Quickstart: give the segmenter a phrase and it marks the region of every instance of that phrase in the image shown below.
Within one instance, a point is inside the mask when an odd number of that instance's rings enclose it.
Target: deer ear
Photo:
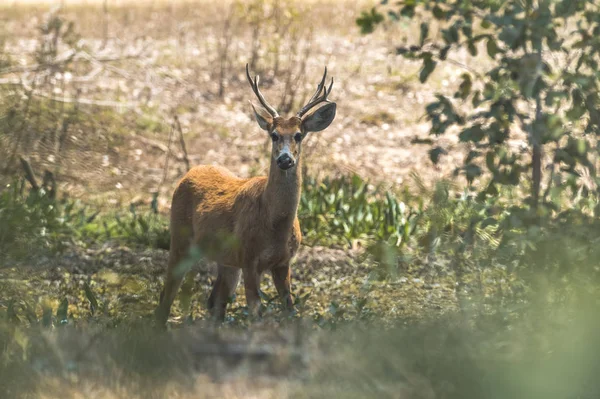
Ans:
[[[271,126],[272,126],[273,121],[272,117],[268,116],[265,115],[256,110],[256,109],[252,103],[251,104],[252,108],[257,122],[262,129],[266,131],[269,131]]]
[[[316,111],[309,115],[305,117],[302,121],[302,129],[304,133],[313,132],[318,132],[324,130],[331,124],[334,119],[336,115],[336,103],[326,103],[326,105],[320,107]]]

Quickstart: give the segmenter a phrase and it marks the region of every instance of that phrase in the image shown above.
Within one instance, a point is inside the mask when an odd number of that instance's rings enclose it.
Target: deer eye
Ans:
[[[272,141],[274,141],[274,142],[278,140],[279,138],[279,136],[276,132],[272,132],[271,135]]]
[[[300,142],[302,139],[302,134],[298,132],[296,134],[295,132],[294,139],[296,142]]]

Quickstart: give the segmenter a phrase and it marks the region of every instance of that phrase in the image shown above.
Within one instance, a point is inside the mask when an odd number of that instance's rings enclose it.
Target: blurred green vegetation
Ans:
[[[89,245],[100,240],[113,240],[127,244],[134,244],[156,248],[169,249],[168,218],[158,213],[157,196],[154,195],[148,208],[142,208],[132,204],[129,209],[112,212],[101,212],[79,202],[68,199],[56,199],[42,189],[38,191],[27,188],[25,179],[20,179],[0,189],[0,251],[3,255],[15,258],[32,257],[60,252],[70,245]]]
[[[305,175],[299,213],[305,245],[334,248],[349,255],[342,265],[319,259],[302,273],[295,300],[299,313],[293,317],[283,317],[272,285],[263,294],[265,322],[270,330],[305,327],[313,360],[310,379],[291,397],[531,398],[597,398],[600,394],[597,374],[600,345],[597,332],[600,291],[600,193],[574,168],[588,165],[589,146],[562,136],[563,130],[547,130],[558,134],[554,163],[567,166],[567,170],[551,169],[536,204],[530,203],[531,184],[523,179],[504,184],[512,174],[503,169],[486,176],[474,162],[484,152],[471,151],[461,172],[470,180],[468,188],[449,181],[425,182],[413,175],[414,191],[385,189],[355,176],[318,179]],[[3,166],[14,180],[0,190],[0,397],[25,397],[46,388],[43,378],[58,378],[65,389],[86,378],[112,386],[132,387],[136,395],[161,397],[160,383],[187,382],[198,366],[183,342],[151,328],[151,315],[159,292],[169,241],[168,216],[159,212],[157,194],[148,199],[147,204],[106,211],[43,188],[32,190],[14,167],[18,152],[36,143],[62,145],[66,133],[96,131],[120,141],[130,127],[164,135],[167,127],[150,117],[106,110],[87,114],[75,104],[61,104],[31,95],[21,96],[4,89],[0,102],[0,139],[10,136],[14,146],[4,148],[13,159]],[[186,279],[175,314],[192,323],[210,282],[208,275]],[[56,59],[53,37],[75,47],[72,26],[59,18],[48,26],[37,52],[39,63]],[[254,331],[243,302],[232,307],[225,328],[243,335]],[[448,99],[439,97],[428,111],[437,126],[446,130],[448,119],[461,123]],[[248,17],[256,35],[266,31],[259,21],[270,9],[264,1],[256,1]],[[501,159],[520,173],[523,161],[490,144],[491,160]],[[364,33],[372,31],[384,18],[374,9],[358,18]],[[461,132],[461,140],[476,146],[484,131],[470,126]],[[586,114],[595,117],[595,111],[574,103],[568,113],[571,120]],[[74,257],[71,270],[53,268],[53,262],[61,257]],[[423,54],[422,81],[435,69],[432,58]],[[457,98],[471,96],[471,77],[464,77]],[[380,114],[362,122],[374,125],[395,119],[393,114]],[[504,49],[486,36],[491,59]],[[297,12],[281,15],[281,21],[292,21],[290,32],[297,28]],[[275,361],[277,371],[305,367],[296,357],[286,368]],[[555,127],[548,115],[525,123]],[[0,68],[9,68],[13,62],[0,51]],[[450,10],[449,2],[436,2],[438,14]],[[424,2],[404,2],[405,14]],[[495,109],[488,117],[504,120],[505,114]],[[421,25],[422,42],[429,36],[429,26]],[[274,26],[279,41],[289,30]],[[459,27],[445,31],[453,43]],[[436,295],[436,284],[446,291],[441,300]],[[292,94],[282,104],[291,107],[295,100]],[[203,342],[222,344],[218,335]],[[271,55],[275,65],[280,56],[276,48]],[[86,376],[82,370],[91,363],[95,366]],[[581,99],[578,90],[569,91],[573,99]],[[243,15],[244,7],[238,2],[235,11]],[[432,159],[445,153],[433,148]],[[510,26],[515,20],[509,16],[502,24]],[[552,9],[569,5],[559,0]],[[468,28],[459,30],[472,41]],[[496,100],[497,91],[487,93]]]

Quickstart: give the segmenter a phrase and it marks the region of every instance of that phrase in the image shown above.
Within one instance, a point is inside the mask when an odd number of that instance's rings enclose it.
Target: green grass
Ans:
[[[273,286],[268,285],[264,293],[265,323],[275,323],[282,330],[301,320],[307,328],[305,340],[330,349],[327,356],[308,348],[312,360],[310,380],[299,390],[293,392],[296,397],[368,397],[389,392],[405,392],[405,397],[425,397],[425,391],[444,398],[487,398],[524,397],[533,398],[594,397],[600,390],[593,376],[597,363],[596,317],[600,290],[599,253],[596,236],[600,228],[588,206],[543,219],[538,225],[514,224],[510,207],[498,207],[498,201],[483,202],[443,181],[415,198],[404,193],[403,199],[354,177],[318,181],[307,178],[301,205],[301,219],[309,243],[349,247],[355,239],[365,243],[370,261],[350,260],[339,270],[328,265],[324,270],[294,269],[301,288],[295,289],[299,314],[290,320],[282,316]],[[0,192],[0,248],[15,256],[65,250],[71,245],[93,247],[108,241],[137,247],[139,252],[110,248],[93,252],[94,261],[75,261],[73,274],[50,267],[27,271],[16,268],[3,272],[0,333],[0,376],[13,376],[0,393],[44,389],[45,377],[33,380],[32,366],[42,362],[47,377],[70,367],[78,379],[102,385],[114,380],[133,389],[149,385],[160,391],[173,375],[160,383],[155,378],[167,364],[185,364],[182,341],[151,331],[149,321],[159,293],[166,254],[160,250],[142,255],[146,248],[160,248],[168,237],[166,217],[157,212],[156,200],[148,207],[133,207],[116,212],[98,214],[80,204],[52,199],[42,194],[29,194],[21,181]],[[211,282],[204,274],[186,284],[174,310],[176,316],[206,316],[200,308]],[[243,334],[254,329],[239,297],[226,324],[231,334]],[[109,380],[85,375],[87,355],[105,368],[116,367],[128,376],[128,384],[117,375],[107,374]],[[456,302],[442,303],[439,313],[422,307],[435,300],[435,283],[447,291],[456,290]],[[83,353],[75,363],[53,363],[57,353]],[[142,348],[158,348],[177,355],[149,359]],[[139,337],[137,350],[129,342],[114,338],[125,333]],[[193,368],[178,369],[179,376],[193,375]],[[411,281],[429,276],[428,287]],[[55,336],[55,341],[38,338],[40,333]],[[96,346],[80,346],[94,339],[101,340]],[[148,264],[138,259],[149,256],[154,260]],[[89,336],[92,330],[100,332],[96,339]],[[292,368],[302,371],[305,366],[299,363]]]
[[[5,255],[11,255],[16,257],[35,254],[37,256],[62,249],[67,242],[78,236],[78,232],[86,223],[88,218],[83,207],[74,202],[61,202],[56,200],[43,191],[37,192],[29,192],[25,186],[25,182],[21,180],[8,185],[0,191],[0,251]]]
[[[299,211],[299,217],[305,241],[310,245],[340,245],[346,247],[352,247],[354,240],[369,242],[380,240],[392,242],[395,246],[400,246],[406,243],[414,232],[416,226],[415,222],[419,212],[412,209],[391,192],[385,192],[373,187],[367,182],[356,176],[331,179],[327,178],[321,181],[310,178],[305,178]]]

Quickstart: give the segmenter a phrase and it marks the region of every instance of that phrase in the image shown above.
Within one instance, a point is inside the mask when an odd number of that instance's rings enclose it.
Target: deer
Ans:
[[[265,99],[259,88],[259,76],[252,77],[246,64],[246,76],[252,90],[262,107],[258,109],[250,102],[258,126],[268,134],[271,140],[271,155],[268,176],[239,178],[222,166],[201,165],[191,168],[179,182],[173,193],[170,217],[170,250],[165,282],[155,314],[158,323],[166,325],[172,305],[186,272],[178,267],[194,247],[205,257],[217,264],[217,275],[207,302],[208,313],[218,322],[224,322],[228,303],[233,296],[242,276],[248,310],[253,320],[261,316],[260,282],[264,273],[270,272],[279,297],[286,312],[295,313],[295,308],[291,288],[291,262],[299,248],[302,236],[297,214],[301,196],[302,180],[301,159],[302,143],[308,134],[322,131],[329,127],[336,115],[336,104],[328,99],[333,87],[333,81],[327,86],[327,66],[313,96],[296,114],[288,118],[282,117]]]

